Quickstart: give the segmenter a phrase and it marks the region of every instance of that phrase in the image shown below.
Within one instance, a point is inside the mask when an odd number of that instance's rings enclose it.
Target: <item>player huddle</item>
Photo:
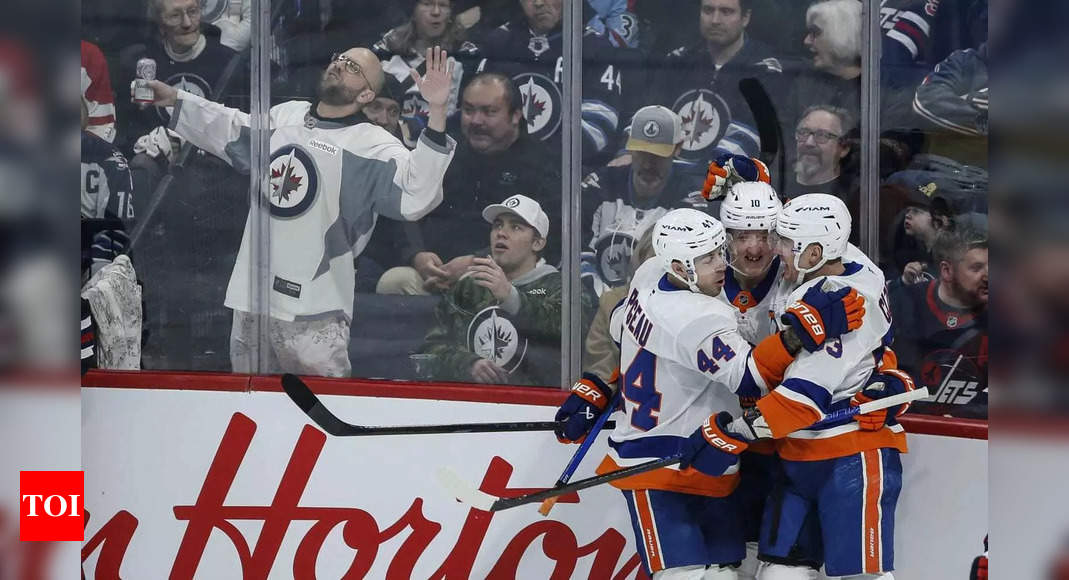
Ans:
[[[583,441],[617,389],[622,389],[623,413],[609,439],[609,451],[597,470],[601,474],[682,452],[682,463],[612,482],[624,494],[642,561],[655,580],[751,578],[785,580],[817,578],[821,567],[828,576],[892,579],[894,512],[901,486],[900,454],[907,450],[904,430],[897,420],[906,404],[831,422],[821,421],[835,411],[915,389],[911,378],[897,369],[890,343],[893,336],[883,273],[850,242],[851,217],[843,201],[829,194],[807,194],[782,204],[765,177],[732,185],[720,209],[720,220],[694,209],[675,209],[657,220],[652,232],[655,255],[636,270],[626,296],[613,312],[609,329],[620,350],[620,370],[608,381],[587,372],[557,414],[561,442]],[[709,180],[722,182],[723,167],[712,165]]]

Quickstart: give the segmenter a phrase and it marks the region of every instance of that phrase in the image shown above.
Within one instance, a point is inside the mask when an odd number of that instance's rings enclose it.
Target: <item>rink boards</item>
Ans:
[[[100,373],[89,377],[82,391],[82,456],[88,517],[81,561],[86,578],[499,578],[642,578],[623,498],[610,486],[595,487],[564,498],[545,519],[530,505],[491,514],[470,509],[442,491],[433,475],[438,466],[448,466],[485,491],[498,496],[517,495],[552,485],[576,448],[559,445],[551,433],[503,433],[334,438],[313,427],[270,377]],[[987,530],[987,455],[986,424],[920,417],[911,423],[910,453],[903,458],[906,482],[897,512],[897,579],[964,578]],[[310,382],[325,404],[344,420],[363,425],[389,425],[550,420],[563,394],[546,390],[463,387],[321,380]],[[574,477],[588,477],[606,450],[601,436]]]

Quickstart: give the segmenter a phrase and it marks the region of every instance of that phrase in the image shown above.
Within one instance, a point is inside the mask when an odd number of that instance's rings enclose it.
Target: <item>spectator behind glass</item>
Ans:
[[[846,109],[825,105],[816,105],[806,109],[794,132],[795,142],[794,180],[788,182],[785,194],[787,199],[810,193],[828,193],[840,198],[847,204],[853,218],[857,219],[858,202],[854,189],[852,176],[843,174],[844,161],[852,151],[847,137],[855,128],[854,116]]]
[[[386,76],[383,90],[376,94],[375,99],[366,105],[363,111],[370,121],[384,128],[404,143],[407,148],[414,149],[418,137],[425,126],[424,120],[416,117],[401,117],[400,95],[402,90],[399,82],[392,77]]]
[[[102,52],[95,44],[81,40],[81,89],[83,102],[88,109],[88,125],[85,129],[95,134],[109,143],[113,143],[115,139],[115,97],[111,85],[108,64]]]
[[[655,100],[673,110],[682,118],[685,137],[681,156],[685,159],[706,164],[714,159],[717,148],[753,157],[760,151],[760,142],[753,114],[739,90],[740,80],[755,77],[775,100],[784,93],[779,87],[782,66],[769,47],[751,38],[746,32],[751,20],[751,0],[701,0],[697,21],[702,40],[689,46],[680,46],[665,56],[660,71],[653,73],[657,96]]]
[[[938,64],[917,89],[913,103],[913,110],[924,120],[921,125],[930,134],[930,150],[966,163],[986,167],[988,147],[988,46],[986,42],[977,49],[967,49],[954,52],[945,60]]]
[[[936,234],[932,255],[938,264],[939,278],[926,284],[894,285],[889,286],[889,297],[896,326],[894,347],[900,366],[933,392],[933,396],[914,410],[971,417],[986,417],[987,391],[987,360],[988,248],[986,224],[980,220],[962,220],[952,229],[942,229]],[[954,372],[943,389],[938,390],[952,368]]]
[[[490,257],[475,257],[462,278],[448,292],[435,310],[435,326],[428,332],[421,352],[436,355],[431,364],[433,378],[438,380],[471,381],[488,384],[555,385],[559,383],[561,312],[561,273],[541,259],[550,231],[550,219],[535,200],[523,195],[514,195],[497,204],[487,205],[480,215],[490,225]],[[593,311],[593,302],[584,301],[585,314]]]
[[[376,288],[376,293],[414,295],[445,292],[466,272],[476,254],[485,248],[485,238],[471,227],[487,204],[501,201],[520,191],[526,192],[547,210],[552,223],[560,223],[560,193],[561,181],[558,158],[545,145],[526,134],[522,119],[522,104],[517,88],[507,76],[485,72],[474,78],[463,92],[460,123],[461,136],[456,155],[444,178],[444,199],[441,205],[416,224],[406,224],[395,236],[403,266],[392,268],[383,275]],[[559,262],[560,244],[551,240],[546,250],[547,260],[551,263]]]
[[[810,70],[802,72],[793,90],[795,97],[795,112],[803,112],[809,107],[817,104],[843,108],[856,115],[860,110],[861,40],[861,2],[857,0],[822,0],[809,7],[806,14],[806,33],[804,44],[812,58]]]
[[[657,220],[671,209],[682,207],[705,209],[707,204],[700,194],[705,178],[706,167],[677,159],[684,145],[685,135],[680,117],[669,109],[658,104],[640,108],[635,115],[625,148],[631,159],[629,164],[602,168],[588,175],[582,182],[583,217],[582,224],[584,235],[591,236],[582,254],[581,275],[586,289],[602,296],[606,288],[625,284],[628,277],[627,269],[636,243]]]
[[[537,139],[547,141],[552,150],[560,152],[564,88],[563,77],[562,0],[517,0],[523,12],[523,17],[515,19],[490,32],[480,46],[486,58],[484,71],[503,73],[513,79],[523,98],[523,116],[529,133]],[[624,108],[624,91],[642,92],[646,88],[630,76],[638,54],[634,49],[615,48],[607,38],[588,28],[583,33],[583,44],[581,125],[583,162],[587,166],[604,164],[615,153],[621,112]]]
[[[149,0],[149,11],[156,35],[145,45],[136,45],[123,50],[119,88],[117,100],[119,107],[119,145],[125,152],[133,151],[134,143],[168,122],[170,117],[166,110],[152,106],[140,108],[132,104],[129,84],[136,76],[136,63],[141,58],[152,58],[156,64],[156,78],[169,85],[206,98],[211,98],[217,89],[226,66],[237,53],[221,44],[219,28],[201,21],[201,5],[199,0]],[[240,68],[224,89],[224,94],[235,96],[248,93],[248,85]],[[168,146],[161,128],[136,152],[161,148]],[[236,106],[242,103],[231,97],[229,104]]]
[[[404,117],[416,117],[425,121],[427,114],[427,105],[413,82],[412,71],[424,72],[426,63],[423,55],[428,47],[438,45],[456,60],[453,83],[454,92],[450,97],[447,112],[451,115],[456,111],[459,92],[463,84],[462,78],[473,74],[481,58],[477,47],[466,39],[466,29],[454,19],[451,0],[418,0],[411,2],[410,19],[405,23],[389,30],[371,48],[380,60],[385,74],[400,83],[400,90],[395,94],[401,105],[400,114]]]
[[[251,34],[251,16],[252,0],[202,0],[202,20],[215,26],[221,30],[221,43],[237,52],[241,52],[249,47]]]
[[[627,263],[625,280],[623,284],[607,289],[598,298],[598,308],[584,342],[583,372],[591,372],[600,377],[611,377],[620,366],[620,348],[612,337],[609,328],[612,311],[627,295],[631,278],[640,265],[655,255],[652,243],[652,228],[648,228],[642,235]]]
[[[233,310],[230,356],[234,372],[250,373],[259,368],[261,323],[270,325],[269,342],[262,345],[270,371],[339,376],[350,375],[348,348],[354,300],[355,261],[368,242],[380,215],[396,220],[417,220],[441,202],[441,183],[456,145],[444,132],[446,121],[445,108],[452,78],[446,52],[428,49],[428,71],[417,83],[431,107],[427,129],[421,134],[416,149],[410,152],[391,134],[368,121],[362,110],[383,87],[384,75],[372,51],[357,46],[335,56],[323,71],[316,101],[287,101],[271,108],[271,183],[263,196],[271,201],[269,261],[272,284],[268,314],[258,310],[249,291],[252,287],[251,218],[247,224],[227,289],[225,305]],[[149,81],[159,105],[175,107],[174,130],[207,152],[238,167],[248,167],[248,115],[153,81]]]
[[[240,240],[248,205],[248,178],[214,156],[196,153],[189,156],[183,170],[177,172],[153,216],[141,216],[150,220],[138,248],[138,272],[144,281],[146,343],[143,352],[146,368],[223,371],[229,369],[227,336],[232,314],[223,306],[227,281]],[[149,207],[155,199],[157,186],[174,161],[183,143],[165,128],[171,117],[168,109],[151,105],[141,108],[131,103],[130,87],[138,58],[147,57],[156,61],[158,81],[208,99],[221,90],[222,101],[233,107],[242,106],[249,87],[245,76],[248,66],[238,66],[224,88],[223,70],[239,55],[221,44],[219,29],[203,22],[200,2],[195,0],[150,0],[149,11],[155,36],[145,45],[135,45],[123,51],[118,100],[118,145],[131,153],[130,167],[140,207]]]

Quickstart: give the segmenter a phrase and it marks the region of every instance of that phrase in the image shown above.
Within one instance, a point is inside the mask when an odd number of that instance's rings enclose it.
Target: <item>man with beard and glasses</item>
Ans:
[[[460,136],[455,160],[445,175],[443,203],[418,223],[401,225],[405,231],[388,234],[400,247],[396,250],[402,265],[387,270],[379,280],[376,292],[382,294],[420,295],[443,293],[449,290],[471,265],[475,255],[485,251],[487,238],[469,224],[476,222],[485,206],[521,192],[539,202],[553,224],[560,224],[560,184],[559,163],[545,144],[528,135],[522,119],[522,103],[519,91],[510,78],[499,73],[483,73],[474,78],[462,93],[460,109]],[[557,264],[560,258],[560,242],[551,237],[544,254],[548,263]]]
[[[262,193],[270,200],[270,299],[268,305],[270,317],[255,311],[250,291],[261,274],[252,263],[250,226],[259,215],[250,213],[224,304],[234,310],[230,355],[234,372],[287,372],[347,377],[352,370],[347,353],[354,296],[354,258],[364,250],[380,215],[397,220],[419,219],[442,201],[441,182],[455,150],[455,141],[444,133],[453,66],[446,53],[437,47],[427,50],[427,74],[412,76],[429,106],[428,126],[411,152],[396,137],[369,120],[362,110],[383,89],[384,75],[377,58],[367,48],[354,48],[333,57],[320,79],[317,101],[288,101],[270,109],[270,187]],[[155,91],[155,105],[174,107],[169,128],[204,150],[223,159],[241,171],[250,170],[249,115],[155,81],[144,81]],[[269,325],[270,344],[259,345],[258,321]],[[256,368],[259,348],[267,349],[268,368]]]
[[[811,193],[827,193],[837,197],[845,202],[853,219],[858,220],[859,202],[858,191],[851,176],[843,173],[844,161],[852,151],[847,137],[854,128],[854,117],[847,109],[826,105],[815,105],[806,109],[796,127],[794,140],[796,145],[794,164],[794,179],[785,186],[784,198],[788,199]]]
[[[933,259],[938,265],[939,277],[926,284],[896,285],[889,288],[893,316],[896,323],[895,350],[898,355],[900,367],[917,377],[920,384],[929,387],[934,396],[918,403],[917,409],[932,413],[971,417],[986,417],[987,393],[987,375],[988,244],[986,227],[981,220],[963,221],[950,229],[941,229],[936,235],[932,250]],[[952,375],[944,385],[948,373]]]

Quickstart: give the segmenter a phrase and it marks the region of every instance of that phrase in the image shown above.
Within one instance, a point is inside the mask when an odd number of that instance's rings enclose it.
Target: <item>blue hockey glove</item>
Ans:
[[[916,386],[912,378],[904,371],[897,369],[886,369],[879,373],[873,373],[863,390],[855,394],[851,400],[851,405],[855,406],[890,396],[915,390]],[[907,403],[863,414],[858,414],[853,417],[859,424],[862,430],[875,431],[897,423],[897,418],[907,411],[910,403]]]
[[[712,476],[719,476],[738,461],[740,455],[749,445],[743,438],[728,430],[728,425],[733,421],[729,412],[721,412],[714,416],[710,416],[705,423],[691,434],[683,446],[683,457],[679,464],[682,469],[692,467],[704,474]]]
[[[605,411],[613,393],[609,386],[594,373],[583,373],[582,378],[573,385],[570,395],[559,409],[554,418],[558,425],[554,430],[559,441],[566,444],[573,443],[581,443],[585,438],[601,413]]]

